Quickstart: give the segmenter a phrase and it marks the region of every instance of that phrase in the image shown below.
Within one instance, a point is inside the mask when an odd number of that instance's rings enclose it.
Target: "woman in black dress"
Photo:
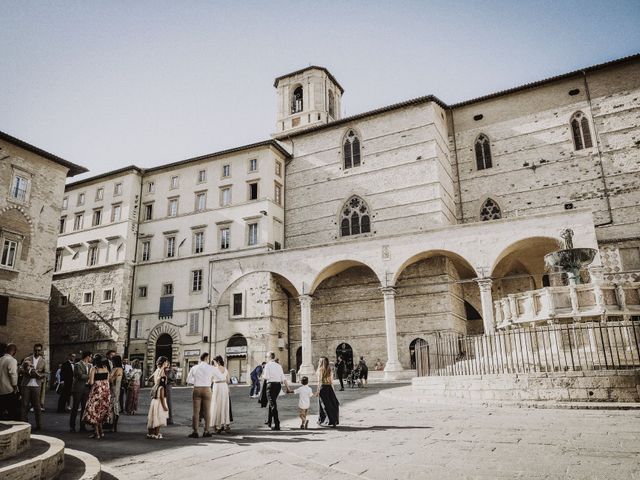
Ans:
[[[319,418],[318,423],[321,425],[328,425],[334,428],[339,424],[339,403],[334,391],[332,373],[327,357],[321,357],[319,361],[317,373],[318,375],[318,386],[317,395],[319,398]]]

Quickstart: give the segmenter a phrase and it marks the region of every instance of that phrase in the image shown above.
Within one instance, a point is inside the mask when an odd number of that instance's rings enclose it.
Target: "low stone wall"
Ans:
[[[623,371],[611,371],[607,370],[576,372],[560,372],[538,373],[446,376],[415,377],[412,381],[412,390],[433,398],[452,398],[474,400],[532,401],[621,402],[640,402],[640,369]]]

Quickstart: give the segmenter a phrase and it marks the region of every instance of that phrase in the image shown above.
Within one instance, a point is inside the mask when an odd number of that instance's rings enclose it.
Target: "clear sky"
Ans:
[[[351,115],[421,95],[434,94],[448,104],[640,52],[640,0],[578,1],[338,1],[137,1],[58,0],[54,1],[0,0],[0,130],[90,169],[90,176],[130,164],[148,167],[267,139],[275,129],[276,104],[273,78],[311,64],[326,66],[344,87],[343,115]]]

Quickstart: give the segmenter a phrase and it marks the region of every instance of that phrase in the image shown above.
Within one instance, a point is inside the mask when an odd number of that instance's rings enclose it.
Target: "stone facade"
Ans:
[[[0,342],[17,344],[19,359],[31,354],[34,342],[44,345],[45,358],[49,359],[49,321],[48,306],[54,262],[59,212],[66,178],[85,171],[85,169],[10,136],[0,132]]]

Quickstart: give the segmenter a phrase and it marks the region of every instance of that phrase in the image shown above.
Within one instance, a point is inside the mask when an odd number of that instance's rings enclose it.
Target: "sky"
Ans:
[[[0,0],[0,130],[91,170],[73,181],[132,164],[149,167],[268,139],[275,130],[276,102],[273,78],[312,64],[328,68],[344,88],[342,116],[352,115],[430,93],[449,104],[640,52],[640,0],[470,1],[250,1],[108,1],[86,0],[72,1]]]

